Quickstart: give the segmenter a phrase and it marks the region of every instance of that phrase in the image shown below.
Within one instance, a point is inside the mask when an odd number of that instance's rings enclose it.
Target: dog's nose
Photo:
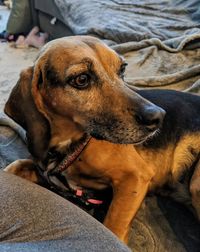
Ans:
[[[153,131],[160,127],[161,127],[162,124],[166,113],[163,109],[155,105],[156,106],[150,106],[146,107],[135,116],[136,117],[136,121],[141,125],[146,127],[149,131]]]

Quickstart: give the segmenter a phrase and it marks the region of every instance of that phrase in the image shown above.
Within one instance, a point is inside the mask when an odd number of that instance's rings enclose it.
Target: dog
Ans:
[[[23,71],[5,106],[5,113],[13,119],[26,130],[28,147],[34,160],[18,160],[6,167],[5,171],[24,177],[39,184],[39,175],[37,165],[46,175],[48,171],[60,172],[72,183],[76,185],[97,190],[101,190],[110,186],[113,190],[113,197],[103,224],[119,237],[123,242],[127,243],[129,230],[131,223],[147,193],[162,187],[167,184],[173,187],[177,187],[181,193],[183,175],[192,172],[188,183],[192,204],[200,218],[200,168],[199,164],[200,144],[200,96],[169,90],[131,90],[123,80],[126,64],[124,59],[98,39],[90,36],[75,36],[54,40],[44,46],[35,62],[34,66]]]

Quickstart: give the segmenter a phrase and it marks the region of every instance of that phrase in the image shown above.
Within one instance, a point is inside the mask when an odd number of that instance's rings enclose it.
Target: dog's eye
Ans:
[[[128,64],[127,63],[123,63],[120,68],[119,73],[118,73],[121,78],[123,79],[124,77],[124,72],[125,74],[126,67]]]
[[[87,74],[81,74],[73,78],[69,81],[69,84],[77,88],[85,88],[89,85],[90,81],[90,76]]]

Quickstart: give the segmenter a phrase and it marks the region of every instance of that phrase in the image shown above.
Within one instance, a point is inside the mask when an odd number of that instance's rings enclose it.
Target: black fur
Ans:
[[[49,86],[50,85],[52,87],[63,87],[67,84],[65,83],[61,80],[59,75],[54,68],[55,67],[49,66],[47,65],[45,68],[47,82]]]
[[[154,89],[156,90],[140,90],[136,92],[153,103],[162,108],[166,111],[166,115],[162,126],[160,134],[154,137],[145,143],[145,147],[156,148],[163,148],[170,143],[175,143],[179,141],[180,137],[187,133],[195,132],[200,131],[200,97],[196,95],[191,94],[177,91],[169,90],[160,90]]]

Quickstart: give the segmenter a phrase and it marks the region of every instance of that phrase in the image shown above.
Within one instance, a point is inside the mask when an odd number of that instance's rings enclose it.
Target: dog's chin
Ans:
[[[117,144],[127,144],[140,145],[145,143],[151,139],[152,139],[158,135],[160,131],[161,130],[157,129],[154,131],[146,134],[142,134],[139,136],[130,136],[132,137],[123,136],[123,134],[118,135],[118,134],[113,135],[113,133],[111,134],[106,135],[106,136],[96,132],[91,132],[90,135],[94,138],[98,140],[102,140],[110,142]]]
[[[91,132],[90,135],[97,140],[101,140],[110,141],[108,140],[104,137],[98,133],[96,132]]]

